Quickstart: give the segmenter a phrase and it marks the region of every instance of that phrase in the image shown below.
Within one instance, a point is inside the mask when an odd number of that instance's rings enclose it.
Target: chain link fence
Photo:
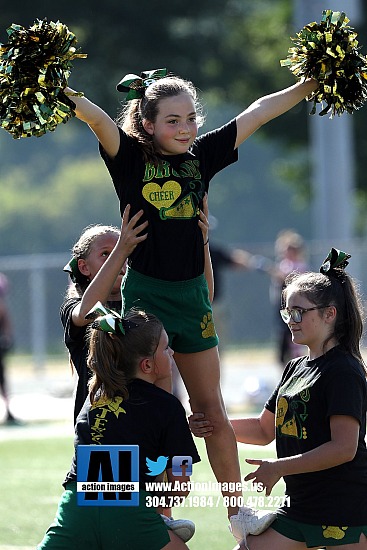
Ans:
[[[6,297],[12,320],[15,341],[14,352],[31,355],[35,370],[42,370],[48,357],[64,353],[63,334],[59,313],[59,309],[67,290],[68,276],[62,269],[70,257],[69,253],[63,254],[38,254],[0,257],[0,272],[5,274],[9,282],[9,290]],[[272,345],[274,338],[275,311],[269,296],[270,277],[262,272],[233,270],[227,269],[224,273],[224,318],[226,338],[223,342],[226,346]],[[306,241],[307,259],[311,270],[318,271],[320,265],[332,246],[345,250],[352,255],[349,268],[351,275],[358,281],[364,302],[367,295],[367,239],[356,239],[337,243],[314,241]],[[274,255],[274,243],[235,243],[232,248],[241,248],[255,254],[259,254],[271,259]]]

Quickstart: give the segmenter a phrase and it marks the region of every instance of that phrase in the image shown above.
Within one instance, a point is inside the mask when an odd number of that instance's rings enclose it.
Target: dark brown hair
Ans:
[[[127,384],[136,376],[139,363],[142,359],[153,356],[158,346],[163,329],[161,321],[153,315],[137,310],[131,310],[126,314],[125,319],[130,321],[137,326],[126,331],[125,335],[108,333],[90,326],[88,330],[88,353],[87,364],[93,375],[89,382],[90,400],[93,405],[98,392],[98,398],[105,398],[110,399],[118,395],[128,398]]]
[[[320,307],[335,306],[337,314],[333,332],[324,343],[324,350],[327,343],[330,339],[334,338],[352,355],[366,368],[360,350],[360,343],[363,332],[363,311],[361,299],[356,284],[349,274],[342,269],[336,268],[332,270],[335,273],[329,275],[311,272],[299,274],[300,273],[292,273],[285,278],[285,287],[282,293],[282,300],[284,305],[290,287],[297,292],[308,299],[312,303]]]
[[[164,78],[157,80],[149,86],[146,90],[143,98],[128,101],[123,107],[116,120],[117,125],[121,127],[126,134],[137,139],[143,151],[145,161],[149,161],[156,165],[160,163],[151,135],[146,132],[141,122],[145,119],[155,123],[159,109],[159,102],[163,99],[180,95],[184,93],[190,95],[193,99],[197,116],[197,122],[199,127],[204,123],[203,108],[198,96],[198,92],[192,82],[188,81],[176,76],[169,76]]]

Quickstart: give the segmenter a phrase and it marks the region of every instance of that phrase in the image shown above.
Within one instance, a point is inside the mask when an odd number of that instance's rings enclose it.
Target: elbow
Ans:
[[[261,430],[261,433],[256,444],[261,446],[265,446],[273,442],[275,438],[275,433],[272,431],[265,430]]]
[[[261,98],[254,103],[255,109],[254,113],[256,122],[256,129],[258,129],[263,126],[271,120],[275,116],[270,112],[268,111],[266,103],[266,98]]]
[[[262,443],[260,444],[263,446],[265,446],[273,442],[275,438],[275,436],[270,434],[265,436]]]
[[[357,451],[357,447],[356,445],[352,445],[350,446],[345,446],[344,448],[340,449],[337,456],[338,464],[339,465],[349,462],[351,462],[355,457]]]
[[[344,462],[350,462],[355,458],[356,452],[356,448],[348,450],[346,450],[344,454],[343,452],[344,458]]]

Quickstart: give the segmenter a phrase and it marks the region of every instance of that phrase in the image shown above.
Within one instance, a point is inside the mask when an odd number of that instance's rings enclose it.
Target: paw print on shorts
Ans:
[[[324,528],[323,535],[326,538],[332,538],[338,540],[343,539],[345,535],[345,531],[349,528],[347,527],[330,526],[326,526],[322,525],[323,530]]]
[[[205,315],[204,315],[202,320],[200,324],[202,331],[202,337],[205,338],[214,337],[217,335],[216,334],[211,312],[209,312]]]

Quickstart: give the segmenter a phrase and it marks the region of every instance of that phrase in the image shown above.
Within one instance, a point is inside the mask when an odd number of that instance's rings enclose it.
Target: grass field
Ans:
[[[59,497],[62,491],[61,484],[70,464],[73,451],[73,437],[51,437],[41,439],[13,439],[2,441],[0,445],[0,463],[1,467],[0,490],[1,494],[0,507],[0,550],[11,550],[11,547],[26,547],[33,548],[41,540],[46,529],[54,517]],[[202,550],[206,548],[217,550],[233,548],[234,540],[227,527],[226,509],[221,505],[217,507],[196,507],[176,508],[174,514],[176,518],[185,517],[193,520],[196,524],[196,533],[189,545],[190,550]],[[203,441],[196,439],[202,462],[194,467],[192,480],[198,482],[215,481],[208,462]],[[251,446],[239,445],[242,472],[244,476],[252,468],[244,463],[244,457],[275,457],[275,448],[256,448]],[[273,495],[282,495],[285,486],[280,482],[273,491]],[[249,496],[258,497],[258,493],[248,493]],[[213,501],[215,504],[217,495],[215,493]]]

